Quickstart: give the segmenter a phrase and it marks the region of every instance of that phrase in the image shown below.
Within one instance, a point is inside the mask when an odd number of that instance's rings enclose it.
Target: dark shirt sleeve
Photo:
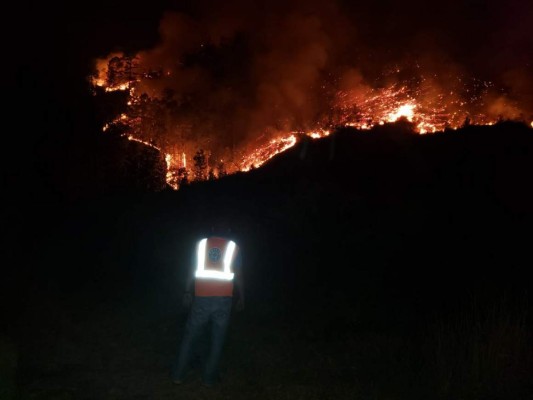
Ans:
[[[236,256],[233,262],[233,268],[237,273],[241,273],[242,265],[242,256],[241,249],[239,248]]]
[[[198,247],[198,243],[195,243],[194,247],[193,245],[193,250],[191,254],[191,263],[189,267],[193,273],[196,269],[197,265],[197,259]]]

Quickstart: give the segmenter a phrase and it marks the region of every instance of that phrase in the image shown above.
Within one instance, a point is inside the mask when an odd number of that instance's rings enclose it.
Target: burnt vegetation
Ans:
[[[503,121],[493,126],[471,126],[429,135],[414,135],[408,122],[402,121],[362,132],[343,127],[323,140],[304,139],[257,170],[186,184],[178,191],[160,189],[161,175],[158,158],[126,149],[122,138],[113,139],[135,165],[124,165],[125,170],[138,172],[137,178],[125,179],[115,185],[85,180],[84,194],[94,186],[93,195],[66,196],[45,192],[35,196],[32,209],[18,208],[16,247],[11,245],[9,263],[12,273],[3,282],[2,308],[5,313],[0,363],[6,375],[1,391],[26,399],[48,399],[201,398],[205,390],[194,382],[176,389],[171,383],[167,373],[182,332],[185,313],[179,306],[185,272],[196,235],[208,220],[220,213],[231,217],[244,254],[247,303],[245,312],[234,315],[223,360],[224,382],[210,395],[214,398],[345,398],[408,399],[421,398],[523,399],[532,394],[532,322],[527,310],[531,295],[527,273],[532,264],[531,251],[533,212],[533,130],[522,123]],[[117,176],[122,176],[116,164],[106,167]]]

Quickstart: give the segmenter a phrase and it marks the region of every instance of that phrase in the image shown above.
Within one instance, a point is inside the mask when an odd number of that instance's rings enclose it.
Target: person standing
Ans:
[[[184,332],[176,359],[172,367],[171,376],[173,382],[179,385],[183,383],[186,375],[190,370],[194,347],[201,335],[207,332],[209,347],[202,367],[202,386],[211,387],[219,380],[219,365],[230,320],[231,312],[234,304],[237,311],[242,311],[244,307],[244,283],[242,275],[242,258],[239,246],[231,237],[231,229],[225,221],[218,221],[211,227],[211,233],[197,242],[193,257],[194,262],[187,280],[182,304],[190,310],[186,322]]]

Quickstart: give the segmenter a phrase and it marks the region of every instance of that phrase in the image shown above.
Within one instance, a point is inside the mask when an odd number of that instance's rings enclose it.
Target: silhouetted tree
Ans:
[[[217,166],[219,179],[221,177],[227,176],[228,173],[227,172],[225,165],[223,161],[220,161]]]
[[[134,77],[133,68],[135,67],[134,58],[127,56],[121,57],[114,57],[108,61],[107,81],[108,85],[113,86],[117,86],[133,81]]]
[[[126,190],[130,190],[144,192],[157,192],[163,190],[166,185],[166,164],[163,157],[160,152],[152,148],[132,141],[128,141],[128,156],[126,162],[123,181]]]
[[[177,181],[179,185],[180,186],[187,185],[189,182],[189,171],[184,167],[180,167],[177,172],[177,177],[178,177]]]
[[[208,176],[208,167],[207,156],[203,149],[198,150],[193,158],[194,162],[194,169],[193,167],[194,175],[196,180],[200,180],[202,181],[207,180]]]

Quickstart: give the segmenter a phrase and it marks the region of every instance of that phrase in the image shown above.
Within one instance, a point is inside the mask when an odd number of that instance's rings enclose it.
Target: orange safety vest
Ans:
[[[231,240],[219,237],[209,237],[199,241],[197,247],[197,263],[195,275],[195,296],[233,296],[233,283],[234,275],[232,265],[238,251],[238,246]]]

